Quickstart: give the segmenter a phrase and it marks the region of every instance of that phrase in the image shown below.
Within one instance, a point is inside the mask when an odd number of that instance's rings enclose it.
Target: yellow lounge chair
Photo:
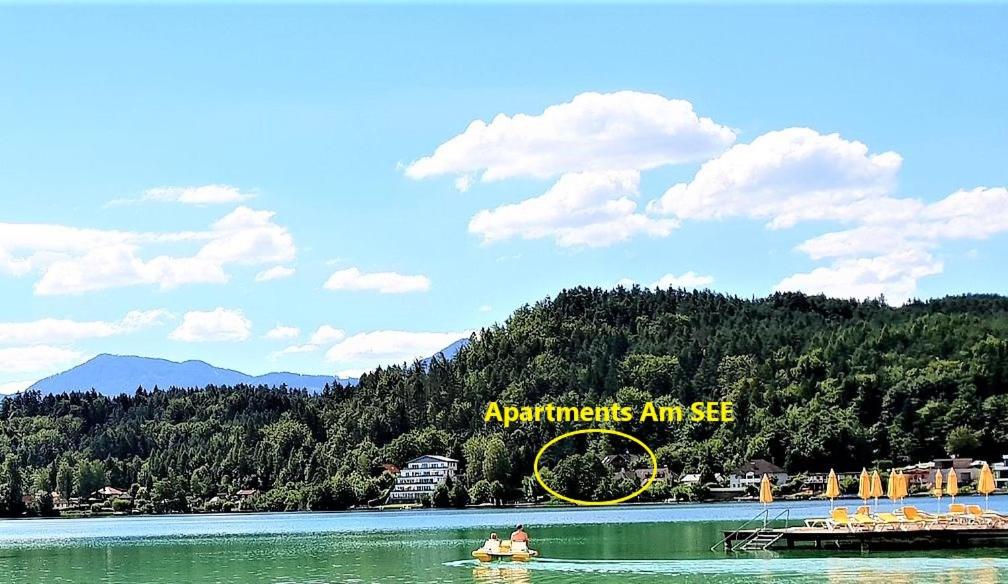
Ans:
[[[911,526],[916,525],[916,523],[900,515],[893,513],[878,513],[878,519],[883,523],[882,527],[889,527],[893,529],[907,530]]]
[[[985,511],[978,505],[968,505],[966,508],[966,516],[973,522],[977,524],[993,527],[998,526],[1008,520],[1007,518],[995,512]]]
[[[915,506],[903,506],[902,511],[904,518],[913,523],[926,527],[938,525],[940,521],[938,516],[927,514],[920,511]]]
[[[865,528],[868,530],[876,530],[876,528],[884,527],[884,523],[879,521],[868,513],[862,513],[858,512],[852,517],[850,521],[854,526]]]
[[[831,517],[825,522],[825,526],[830,530],[834,530],[839,527],[844,527],[851,528],[851,520],[846,507],[837,507],[831,511]]]

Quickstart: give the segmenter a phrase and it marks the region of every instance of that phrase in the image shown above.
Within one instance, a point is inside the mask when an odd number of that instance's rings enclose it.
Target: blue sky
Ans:
[[[101,352],[198,359],[254,373],[276,370],[355,373],[381,363],[429,353],[459,334],[502,320],[515,308],[576,284],[612,286],[620,282],[707,287],[744,296],[794,289],[857,297],[884,294],[892,302],[964,292],[1008,292],[1003,260],[1008,247],[1008,39],[1008,9],[998,5],[904,7],[572,6],[188,6],[0,7],[0,389],[10,391]]]

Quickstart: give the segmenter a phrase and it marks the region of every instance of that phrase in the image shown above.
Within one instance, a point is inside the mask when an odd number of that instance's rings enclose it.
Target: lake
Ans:
[[[629,584],[641,582],[771,582],[986,583],[1008,582],[1008,554],[1004,548],[894,553],[819,552],[801,551],[732,555],[708,551],[725,530],[758,513],[758,504],[718,504],[582,508],[213,515],[102,518],[70,520],[0,520],[0,583],[100,582],[114,584],[149,584],[190,582],[263,583],[397,582],[402,583],[534,583],[588,582]],[[478,565],[469,555],[493,529],[506,537],[517,522],[524,522],[543,558],[526,564]],[[829,506],[822,502],[774,503],[773,510],[790,508],[793,520],[823,515]],[[1008,497],[991,498],[991,509],[1008,513]],[[933,499],[911,499],[920,508],[933,511],[938,507]],[[965,502],[983,503],[983,498],[960,498]],[[888,511],[892,506],[882,500],[880,508]],[[852,508],[858,501],[843,502]]]

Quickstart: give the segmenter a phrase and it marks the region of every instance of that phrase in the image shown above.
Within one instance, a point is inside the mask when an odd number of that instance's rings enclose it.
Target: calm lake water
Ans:
[[[896,553],[789,552],[733,555],[708,551],[725,530],[758,513],[758,504],[720,504],[565,509],[214,515],[53,520],[0,520],[0,583],[96,582],[118,584],[201,582],[234,583],[316,583],[349,582],[454,583],[667,582],[768,582],[989,583],[1008,582],[1008,548]],[[543,558],[526,564],[478,565],[469,555],[492,529],[506,535],[516,522],[525,522]],[[775,503],[774,510],[790,507],[792,519],[823,515],[827,503]],[[991,498],[991,508],[1008,513],[1008,497]],[[935,500],[916,499],[912,502],[922,509],[936,510]]]

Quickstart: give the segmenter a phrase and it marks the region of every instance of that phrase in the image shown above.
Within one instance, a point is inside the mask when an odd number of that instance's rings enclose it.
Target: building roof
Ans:
[[[443,456],[435,455],[431,455],[422,455],[411,460],[407,462],[407,464],[425,459],[432,459],[443,462],[451,462],[458,463],[458,460]]]
[[[97,494],[105,496],[116,496],[124,494],[124,491],[110,486],[105,486],[98,490]]]
[[[236,495],[241,496],[248,496],[256,494],[258,491],[255,489],[242,489],[238,491],[237,490]]]
[[[787,472],[780,467],[763,459],[754,459],[734,470],[733,473],[737,475],[745,475],[749,473],[760,474],[778,474]]]

